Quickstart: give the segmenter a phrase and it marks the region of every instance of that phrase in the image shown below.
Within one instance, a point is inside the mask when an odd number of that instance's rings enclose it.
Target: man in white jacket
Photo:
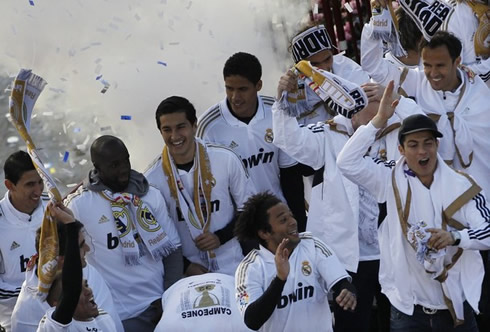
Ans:
[[[490,111],[490,97],[487,87],[481,78],[459,68],[461,61],[461,41],[453,35],[443,31],[438,31],[428,43],[425,39],[421,46],[424,70],[414,69],[403,69],[386,60],[382,59],[382,52],[377,45],[362,43],[361,48],[361,63],[363,68],[370,73],[373,79],[385,86],[389,81],[394,80],[396,88],[400,88],[408,96],[414,99],[424,111],[437,122],[438,130],[445,136],[440,140],[439,155],[457,170],[463,170],[474,177],[484,190],[490,191],[490,165],[488,161],[490,141],[490,123],[487,118]],[[363,41],[369,33],[370,26],[366,25],[363,30]]]
[[[369,190],[380,202],[387,201],[387,217],[379,229],[380,259],[380,271],[379,278],[382,288],[392,304],[391,331],[425,330],[430,331],[453,331],[455,325],[461,325],[458,330],[478,331],[472,309],[477,311],[483,276],[483,266],[478,250],[490,248],[490,214],[483,191],[470,176],[455,171],[447,165],[437,153],[441,134],[432,120],[424,115],[412,115],[404,120],[399,132],[399,149],[402,156],[396,163],[379,163],[365,156],[365,151],[375,139],[376,133],[386,125],[386,121],[391,117],[398,102],[393,100],[392,94],[394,83],[390,82],[382,99],[378,113],[366,126],[361,126],[346,144],[338,156],[337,164],[344,176]]]

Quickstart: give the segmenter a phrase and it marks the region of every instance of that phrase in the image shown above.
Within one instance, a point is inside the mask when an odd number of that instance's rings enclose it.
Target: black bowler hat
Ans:
[[[403,136],[413,133],[423,131],[431,131],[434,135],[434,137],[443,137],[443,135],[437,130],[437,126],[433,120],[426,116],[421,114],[414,114],[404,119],[399,130],[398,137],[399,143],[402,144],[402,140]]]

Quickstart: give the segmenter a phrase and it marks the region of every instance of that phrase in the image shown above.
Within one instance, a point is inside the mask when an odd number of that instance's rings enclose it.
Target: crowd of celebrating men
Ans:
[[[296,70],[289,70],[279,78],[275,97],[258,95],[262,87],[262,65],[254,55],[240,51],[230,56],[222,68],[226,97],[198,117],[190,96],[167,96],[155,109],[155,123],[163,139],[162,152],[143,173],[131,168],[130,153],[121,139],[106,134],[94,140],[89,151],[93,167],[79,186],[61,202],[49,202],[41,179],[28,153],[17,150],[4,163],[6,193],[0,204],[0,331],[210,331],[475,331],[487,329],[490,301],[487,292],[485,251],[490,248],[490,207],[485,200],[490,188],[490,95],[488,91],[488,43],[477,42],[479,23],[489,19],[488,4],[465,0],[456,3],[441,29],[429,36],[402,5],[393,14],[397,19],[397,36],[404,55],[394,46],[384,53],[383,39],[372,20],[362,29],[360,65],[342,54],[337,54],[326,28],[320,24],[306,24],[290,41]],[[41,224],[46,208],[57,222],[58,270],[47,294],[39,295],[38,257],[48,243],[40,240]],[[366,102],[353,111],[344,112],[333,96],[322,100],[317,96],[325,81],[331,80],[341,88],[360,88]],[[390,5],[383,0],[373,0],[371,4],[381,15]],[[487,9],[479,16],[475,14],[482,5]]]

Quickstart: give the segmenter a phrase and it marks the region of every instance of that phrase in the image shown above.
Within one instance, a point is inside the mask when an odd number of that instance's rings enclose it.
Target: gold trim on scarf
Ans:
[[[209,158],[206,152],[204,145],[196,141],[196,150],[194,158],[194,165],[196,170],[193,177],[194,188],[193,191],[193,199],[194,209],[197,213],[198,221],[190,213],[189,215],[192,220],[190,221],[197,229],[201,228],[203,233],[208,232],[211,224],[211,191],[215,180],[212,175]],[[162,152],[162,166],[164,174],[167,176],[167,181],[172,197],[175,201],[178,208],[180,209],[180,205],[177,190],[175,177],[172,170],[171,163],[173,163],[167,146],[165,145]],[[215,258],[216,254],[211,250],[208,251],[210,258]],[[205,206],[201,206],[201,192],[204,197]]]

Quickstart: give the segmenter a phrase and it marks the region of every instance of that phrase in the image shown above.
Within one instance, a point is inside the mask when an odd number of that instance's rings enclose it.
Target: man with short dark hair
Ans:
[[[87,256],[88,262],[96,267],[110,287],[116,308],[127,331],[153,331],[161,315],[161,297],[164,291],[173,281],[169,278],[178,279],[182,274],[180,240],[176,229],[168,214],[165,202],[158,190],[150,186],[144,175],[131,169],[128,150],[120,139],[109,135],[98,137],[93,143],[90,150],[93,167],[83,185],[73,194],[68,196],[67,205],[73,212],[75,217],[83,223],[94,247]]]
[[[0,203],[0,232],[1,236],[0,245],[0,325],[8,332],[11,327],[11,315],[24,280],[29,258],[36,253],[35,246],[35,236],[37,228],[41,225],[44,213],[44,201],[48,200],[47,195],[43,194],[44,183],[37,172],[29,155],[23,151],[17,151],[8,157],[4,165],[5,179],[4,183],[8,190]]]
[[[490,97],[487,86],[480,77],[460,67],[462,45],[460,40],[452,34],[444,31],[437,31],[429,41],[424,40],[420,47],[424,70],[402,68],[382,58],[382,50],[378,45],[362,46],[361,65],[372,77],[376,81],[384,85],[393,79],[400,94],[413,98],[426,114],[435,120],[439,130],[445,135],[440,141],[439,153],[444,160],[457,170],[463,170],[474,177],[484,190],[490,191],[490,163],[488,163],[490,140],[490,123],[487,118],[490,111]],[[369,33],[366,25],[363,31],[364,35]]]
[[[186,98],[172,95],[161,102],[156,111],[156,124],[165,143],[162,154],[149,168],[145,173],[149,182],[158,189],[164,198],[171,217],[180,235],[184,255],[190,263],[186,269],[188,275],[212,272],[234,275],[236,268],[243,257],[240,245],[233,235],[233,229],[237,213],[247,198],[255,192],[254,185],[240,159],[229,149],[223,146],[204,142],[195,137],[197,126],[196,109]]]
[[[268,331],[300,331],[306,327],[313,331],[332,331],[332,320],[327,295],[333,288],[335,301],[345,310],[354,310],[356,306],[356,297],[349,276],[331,249],[309,233],[298,233],[297,222],[288,207],[280,199],[268,192],[257,194],[249,198],[236,224],[235,233],[239,239],[256,239],[260,244],[260,249],[253,249],[243,260],[235,273],[236,300],[246,325],[253,330]]]
[[[304,230],[306,226],[306,217],[303,191],[303,185],[300,166],[286,154],[272,144],[273,139],[271,107],[275,98],[257,95],[262,87],[262,68],[260,62],[254,55],[242,52],[238,52],[231,56],[226,62],[223,69],[223,74],[226,93],[226,98],[210,108],[200,116],[198,123],[197,136],[203,140],[223,145],[233,150],[242,160],[257,190],[262,191],[269,190],[289,204],[300,224],[300,229]]]
[[[377,115],[365,126],[361,126],[344,146],[337,159],[337,165],[345,177],[370,191],[379,202],[387,201],[387,217],[378,230],[381,256],[379,278],[383,291],[391,301],[391,331],[477,331],[473,310],[477,312],[484,272],[481,258],[478,251],[490,248],[490,213],[483,191],[470,176],[449,167],[438,154],[439,138],[443,136],[430,118],[420,114],[410,116],[403,120],[398,134],[401,157],[397,162],[381,163],[365,156],[365,152],[375,139],[378,131],[386,126],[386,122],[392,115],[399,102],[391,97],[395,85],[390,81],[381,102]]]

